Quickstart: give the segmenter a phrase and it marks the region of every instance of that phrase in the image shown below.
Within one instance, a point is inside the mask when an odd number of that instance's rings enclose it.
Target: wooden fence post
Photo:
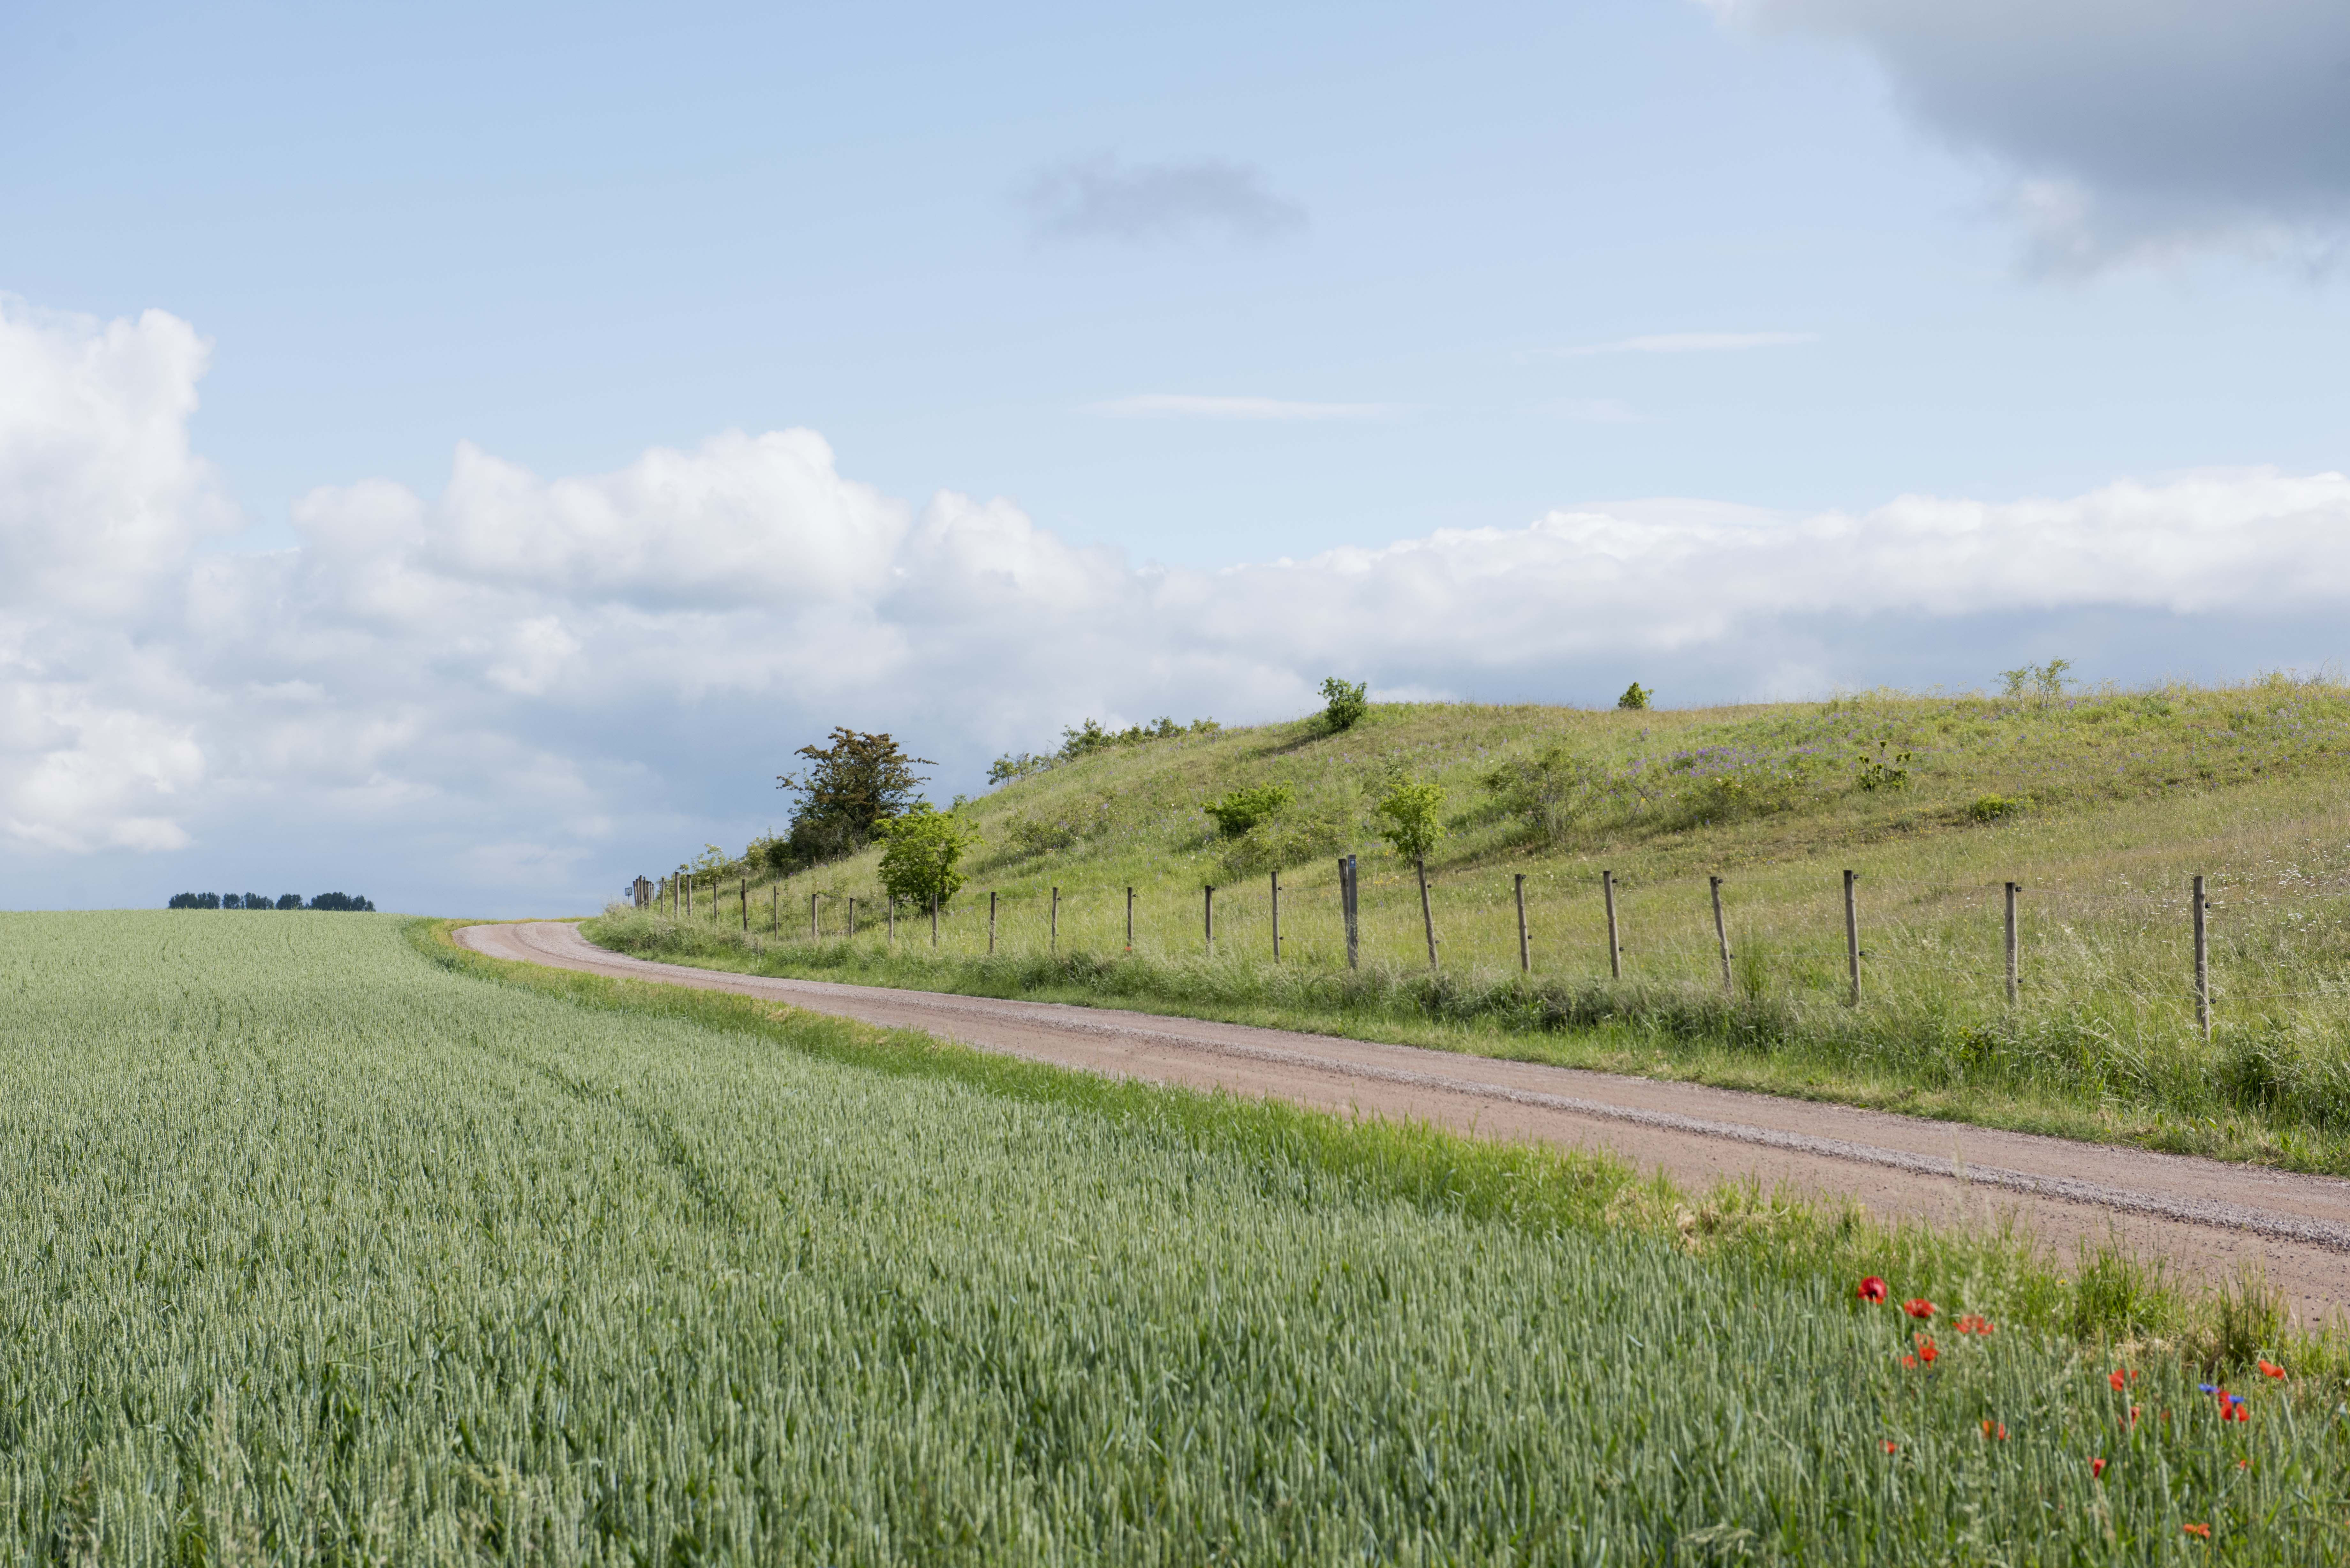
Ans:
[[[2199,874],[2192,878],[2194,985],[2199,1029],[2207,1045],[2211,1035],[2211,1010],[2209,977],[2206,881],[2205,876]]]
[[[1358,969],[1358,887],[1357,857],[1349,855],[1340,858],[1338,864],[1347,967],[1351,970]]]
[[[1522,873],[1514,875],[1514,893],[1519,951],[1522,973],[1530,973],[1530,938],[1525,910],[1524,891],[1525,876]]]
[[[2004,927],[2005,996],[2007,1004],[2011,1009],[2017,1005],[2019,998],[2018,898],[2020,885],[2012,881],[2004,883]]]
[[[1423,857],[1415,857],[1415,863],[1430,962],[1432,971],[1439,967],[1437,943],[1433,929],[1432,913]]]
[[[856,933],[856,926],[855,919],[857,900],[853,895],[847,898],[847,926],[846,936],[852,940]]]
[[[1280,888],[1278,874],[1276,869],[1271,875],[1270,908],[1273,957],[1276,964],[1281,961]]]
[[[1129,953],[1133,951],[1134,939],[1134,919],[1135,888],[1130,885],[1126,888],[1126,950]]]
[[[1849,976],[1848,1005],[1857,1007],[1861,997],[1861,956],[1858,929],[1856,887],[1859,874],[1848,868],[1843,872],[1844,908]]]
[[[1206,951],[1212,956],[1214,937],[1213,918],[1213,896],[1215,889],[1213,885],[1203,885],[1203,925]]]
[[[771,936],[780,937],[780,883],[771,887]]]
[[[895,930],[895,911],[897,897],[893,894],[885,896],[885,916],[887,934],[886,941],[888,946],[894,950]]]
[[[811,940],[818,940],[820,936],[818,908],[818,892],[811,891],[809,898],[810,918],[809,926]]]
[[[1716,928],[1721,978],[1726,996],[1734,997],[1731,951],[1727,938],[1721,898],[1722,877],[1711,875],[1709,878],[1713,920]]]
[[[994,952],[996,945],[997,914],[997,893],[991,890],[990,897],[987,952],[992,956]]]
[[[742,930],[747,935],[749,929],[747,895],[748,885],[747,877],[743,877],[740,886],[741,917]]]
[[[1048,931],[1048,951],[1057,954],[1057,917],[1060,891],[1056,885],[1051,888],[1051,903]]]
[[[1608,940],[1611,979],[1620,980],[1622,973],[1622,954],[1617,907],[1616,889],[1612,870],[1603,870],[1603,889]]]
[[[939,917],[940,902],[939,893],[935,888],[931,891],[930,909],[931,934],[934,950],[940,946]]]

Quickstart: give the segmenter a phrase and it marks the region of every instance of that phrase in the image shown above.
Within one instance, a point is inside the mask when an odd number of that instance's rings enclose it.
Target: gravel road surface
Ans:
[[[569,922],[531,922],[460,928],[455,940],[482,954],[621,978],[662,981],[749,995],[887,1026],[917,1029],[981,1048],[1099,1073],[1284,1099],[1341,1112],[1432,1122],[1478,1135],[1605,1148],[1699,1190],[1717,1180],[1752,1178],[1817,1199],[1855,1199],[1877,1216],[1978,1225],[2011,1219],[2066,1255],[2077,1242],[2114,1240],[2143,1257],[2167,1259],[2178,1272],[2220,1281],[2259,1267],[2308,1323],[2350,1310],[2350,1181],[1754,1094],[1299,1033],[1116,1010],[743,975],[638,960],[590,945]]]

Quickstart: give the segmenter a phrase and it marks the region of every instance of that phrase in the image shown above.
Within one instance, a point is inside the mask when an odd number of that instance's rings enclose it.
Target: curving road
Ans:
[[[2222,1282],[2257,1266],[2308,1324],[2350,1308],[2350,1181],[1741,1092],[1312,1034],[1115,1010],[743,975],[639,960],[592,946],[567,922],[531,922],[460,928],[456,940],[485,956],[749,995],[1087,1071],[1291,1100],[1341,1112],[1422,1120],[1481,1135],[1605,1148],[1699,1190],[1719,1180],[1752,1178],[1816,1198],[1856,1199],[1878,1216],[1975,1225],[2012,1218],[2062,1251],[2113,1238],[2141,1256],[2166,1258],[2181,1272]]]

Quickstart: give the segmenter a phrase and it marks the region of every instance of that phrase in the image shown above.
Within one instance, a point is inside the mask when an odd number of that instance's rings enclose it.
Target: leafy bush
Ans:
[[[1986,794],[1977,798],[1968,808],[1969,818],[1979,823],[1990,823],[1999,821],[2014,814],[2021,809],[2021,802],[2012,798],[1997,794]]]
[[[965,851],[982,840],[951,813],[941,813],[920,802],[912,809],[878,823],[876,832],[885,844],[879,863],[879,877],[891,898],[925,908],[934,898],[943,906],[967,880],[957,866]]]
[[[1320,690],[1326,700],[1325,718],[1331,733],[1341,732],[1351,728],[1364,717],[1368,708],[1366,683],[1349,683],[1335,676],[1325,679]]]
[[[2004,696],[2012,699],[2030,697],[2051,699],[2061,697],[2068,686],[2078,684],[2066,674],[2073,666],[2067,659],[2054,659],[2043,665],[2025,665],[2001,672]]]
[[[1381,836],[1405,859],[1415,860],[1424,857],[1444,834],[1440,815],[1444,796],[1441,787],[1432,783],[1415,783],[1399,780],[1389,788],[1376,810],[1389,825],[1380,829]]]
[[[1240,836],[1229,841],[1221,860],[1225,876],[1232,879],[1293,867],[1337,854],[1346,848],[1356,825],[1351,814],[1334,807],[1311,813],[1284,811],[1259,823]]]
[[[1236,839],[1291,805],[1295,798],[1294,791],[1288,785],[1277,784],[1235,790],[1216,800],[1204,803],[1201,809],[1213,820],[1221,836]]]
[[[1617,706],[1618,710],[1632,711],[1647,710],[1651,704],[1652,691],[1643,687],[1636,680],[1628,686],[1626,691],[1619,697]]]
[[[1507,760],[1489,771],[1482,780],[1505,811],[1523,823],[1532,836],[1553,843],[1564,840],[1577,826],[1588,821],[1617,796],[1615,776],[1607,763],[1578,754],[1557,743],[1533,755]]]

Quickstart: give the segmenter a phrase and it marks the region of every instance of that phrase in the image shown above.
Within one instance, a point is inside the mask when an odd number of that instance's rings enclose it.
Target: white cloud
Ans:
[[[218,880],[349,887],[415,907],[552,909],[588,902],[712,836],[734,841],[782,812],[767,784],[795,746],[837,723],[894,731],[941,763],[940,791],[968,786],[994,751],[1039,746],[1076,718],[1210,714],[1236,722],[1307,711],[1321,677],[1341,671],[1382,691],[1593,701],[1636,676],[1685,701],[1889,680],[1970,682],[2056,645],[2100,676],[2332,658],[2350,601],[2350,478],[2246,471],[2115,483],[2082,495],[1996,503],[1910,495],[1862,514],[1791,514],[1668,500],[1560,509],[1517,527],[1472,529],[1205,572],[1136,566],[1114,550],[1074,546],[1005,502],[941,493],[916,511],[844,477],[815,434],[721,435],[689,452],[657,450],[613,474],[547,480],[468,448],[437,497],[373,480],[314,493],[296,511],[299,547],[269,553],[197,552],[220,508],[182,438],[201,358],[177,323],[42,325],[30,372],[54,385],[149,333],[144,375],[99,377],[74,419],[16,414],[0,435],[8,558],[35,574],[87,567],[90,535],[140,541],[112,587],[67,605],[17,593],[0,600],[0,842],[58,888],[85,888],[100,863],[141,898]]]
[[[1557,357],[1580,357],[1624,353],[1672,354],[1740,351],[1815,342],[1816,333],[1783,331],[1754,331],[1751,332],[1685,332],[1635,337],[1609,342],[1534,352]]]
[[[1120,417],[1169,417],[1261,421],[1314,421],[1385,419],[1399,411],[1391,405],[1377,403],[1335,403],[1289,400],[1253,396],[1205,396],[1173,394],[1144,394],[1123,398],[1093,406],[1096,411]]]
[[[1950,146],[1991,159],[2011,180],[2009,205],[2028,233],[2035,263],[2076,271],[2214,245],[2317,260],[2338,250],[2350,218],[2350,140],[2343,106],[2350,98],[2350,8],[2334,0],[1704,0],[1724,20],[1766,31],[1800,32],[1850,40],[1883,65],[1907,113]]]

